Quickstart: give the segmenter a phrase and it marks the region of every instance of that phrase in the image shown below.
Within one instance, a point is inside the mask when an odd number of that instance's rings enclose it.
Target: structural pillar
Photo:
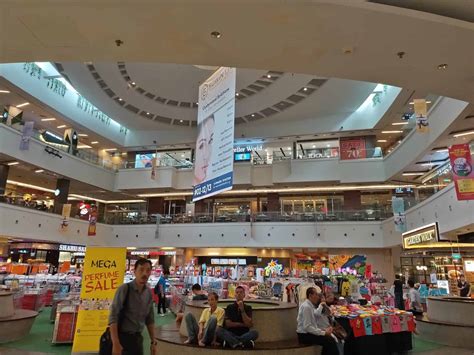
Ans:
[[[57,179],[56,190],[60,193],[58,194],[55,193],[54,202],[54,213],[59,214],[61,214],[63,205],[64,204],[68,203],[68,196],[69,192],[70,180],[68,179]]]
[[[8,179],[9,170],[9,166],[7,165],[0,165],[0,196],[1,196],[5,195],[7,179]]]

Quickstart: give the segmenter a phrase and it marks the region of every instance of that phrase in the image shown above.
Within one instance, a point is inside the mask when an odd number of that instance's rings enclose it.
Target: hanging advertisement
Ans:
[[[135,168],[148,168],[152,167],[153,163],[153,159],[156,157],[156,153],[143,153],[139,154],[136,154],[135,159]]]
[[[417,131],[421,133],[425,133],[429,131],[429,124],[427,118],[427,103],[425,99],[413,99],[415,115]]]
[[[406,219],[404,203],[404,199],[400,197],[392,197],[392,207],[394,218],[395,230],[402,233],[407,231]]]
[[[26,121],[22,129],[22,133],[19,150],[29,150],[29,144],[31,136],[33,135],[34,121]]]
[[[459,200],[474,200],[474,175],[470,149],[468,143],[453,145],[449,148],[449,157],[454,180],[457,198]]]
[[[157,159],[156,155],[152,160],[151,178],[153,180],[157,179],[156,178]]]
[[[108,325],[108,321],[109,309],[114,297],[117,288],[123,283],[125,271],[126,255],[126,248],[87,247],[84,262],[84,266],[82,278],[81,297],[72,352],[93,352],[97,353],[99,349],[99,340],[101,335],[105,330]]]
[[[89,216],[89,223],[88,232],[88,236],[95,236],[96,234],[97,213],[97,209],[94,205],[91,209]]]
[[[346,160],[363,159],[367,158],[366,149],[366,142],[365,138],[347,139],[340,138],[340,160]]]
[[[63,218],[60,226],[62,231],[64,232],[68,230],[69,219],[71,211],[71,204],[63,204],[62,209],[62,218]]]
[[[233,151],[234,135],[235,101],[236,68],[221,67],[199,87],[198,126],[198,136],[196,142],[196,149],[193,185],[193,201],[197,201],[224,191],[232,189],[233,179]]]

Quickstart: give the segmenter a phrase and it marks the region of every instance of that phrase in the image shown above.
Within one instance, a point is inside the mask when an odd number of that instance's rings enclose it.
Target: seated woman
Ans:
[[[208,296],[208,302],[211,307],[204,309],[198,323],[192,313],[186,314],[185,319],[188,334],[188,338],[185,342],[185,344],[197,344],[202,347],[210,345],[218,345],[216,341],[216,333],[217,327],[222,327],[223,325],[225,312],[223,308],[217,307],[218,297],[217,293],[211,292]]]

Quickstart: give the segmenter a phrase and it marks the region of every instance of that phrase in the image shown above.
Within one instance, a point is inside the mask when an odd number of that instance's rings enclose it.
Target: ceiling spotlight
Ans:
[[[182,118],[181,120],[179,120],[180,123],[184,123],[183,122]]]
[[[390,130],[388,131],[383,131],[380,133],[385,134],[392,134],[403,133],[403,131],[397,130],[390,131]]]
[[[118,98],[119,101],[123,101],[123,99],[122,98]]]
[[[305,87],[304,86],[303,91],[307,91],[308,89],[309,88]]]
[[[270,79],[272,78],[272,77],[269,73],[266,77]]]
[[[211,37],[215,39],[219,39],[221,37],[221,33],[217,31],[214,31],[210,33]]]
[[[312,145],[312,148],[316,148],[316,145]]]
[[[252,114],[251,117],[255,117],[255,114]]]
[[[87,134],[82,133],[78,134],[78,136],[83,137],[88,137],[88,134]]]
[[[199,104],[199,102],[194,103],[198,106]]]
[[[53,118],[44,118],[40,120],[43,122],[54,121],[57,119]]]
[[[239,93],[236,93],[235,96],[239,96]]]
[[[91,144],[97,144],[100,142],[96,141],[92,141]]]
[[[35,173],[40,173],[44,172],[44,169],[39,169],[35,170]]]
[[[0,93],[5,93],[6,94],[10,93],[10,91],[6,90],[0,90]]]
[[[136,83],[135,82],[131,82],[132,85],[136,85]]]
[[[29,104],[30,103],[26,102],[18,105],[15,106],[18,108],[19,108],[29,105]]]
[[[406,125],[410,123],[408,122],[396,122],[391,124],[394,126],[402,125]]]
[[[66,127],[66,125],[61,125],[56,127],[59,129],[61,129]]]
[[[14,161],[14,162],[7,163],[8,166],[12,166],[20,164],[18,161]]]
[[[385,143],[388,141],[386,140],[381,139],[376,141],[379,143]]]
[[[447,69],[448,65],[448,64],[445,63],[443,64],[438,65],[438,70],[443,70]]]
[[[149,111],[148,113],[147,111],[147,115],[150,115]]]

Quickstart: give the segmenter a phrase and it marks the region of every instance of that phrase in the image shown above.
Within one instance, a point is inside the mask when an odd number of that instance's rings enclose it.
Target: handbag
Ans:
[[[333,317],[332,321],[333,333],[339,340],[343,340],[347,339],[348,335],[347,332],[341,324],[339,324]]]
[[[113,344],[110,329],[110,327],[107,327],[103,334],[101,335],[99,343],[99,355],[112,355],[113,348]],[[126,308],[128,301],[129,289],[130,287],[128,283],[127,284],[126,296],[120,312],[118,317],[119,321],[118,320],[118,325],[120,325],[121,321],[123,318],[124,309]]]

